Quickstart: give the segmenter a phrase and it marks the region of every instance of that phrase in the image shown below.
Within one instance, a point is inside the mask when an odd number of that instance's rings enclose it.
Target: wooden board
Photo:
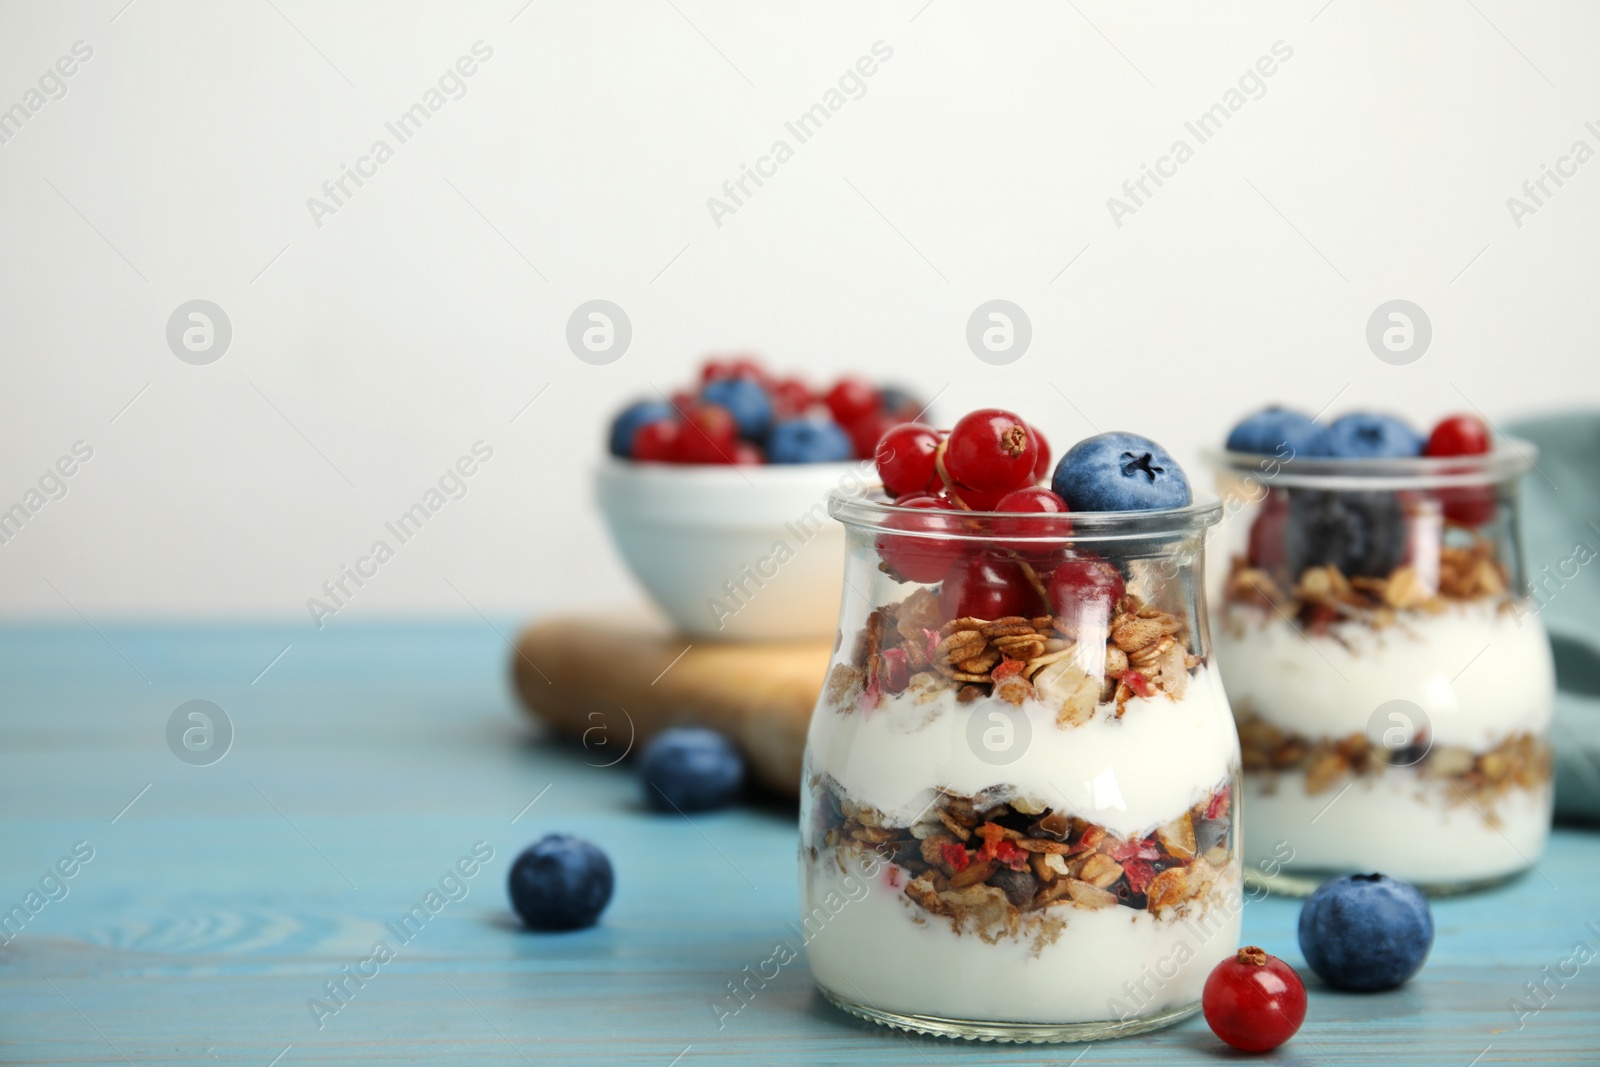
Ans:
[[[537,718],[582,743],[596,763],[607,762],[669,726],[690,724],[713,727],[731,736],[747,753],[753,778],[769,790],[796,797],[808,722],[824,678],[831,649],[829,643],[696,643],[627,612],[615,618],[559,616],[536,623],[521,635],[512,664],[515,684],[526,708]]]
[[[799,945],[794,811],[751,807],[684,817],[645,812],[635,777],[571,746],[533,743],[505,679],[514,625],[357,625],[341,617],[319,633],[306,626],[125,626],[0,629],[0,904],[13,905],[76,840],[91,842],[96,855],[0,954],[0,1063],[182,1065],[306,1067],[354,1063],[490,1067],[751,1064],[782,1066],[1238,1065],[1197,1018],[1161,1033],[1088,1047],[1001,1047],[907,1038],[848,1019],[814,993],[804,949],[720,1027],[715,1007],[784,940]],[[1507,1003],[1568,966],[1576,942],[1600,947],[1590,922],[1600,923],[1600,836],[1562,831],[1533,874],[1492,893],[1434,903],[1438,939],[1425,969],[1401,991],[1381,995],[1337,994],[1311,979],[1310,1013],[1298,1038],[1260,1062],[1299,1067],[1492,1067],[1503,1064],[1593,1064],[1600,1025],[1600,962],[1591,960],[1520,1021]],[[550,937],[520,933],[508,919],[503,880],[517,850],[549,831],[575,832],[604,846],[617,870],[616,896],[597,929]],[[496,857],[319,1031],[306,1007],[481,838]],[[223,705],[237,727],[232,752],[210,768],[183,765],[167,749],[162,732],[176,705],[200,697]],[[1298,902],[1267,898],[1244,907],[1244,937],[1302,967],[1294,933]]]

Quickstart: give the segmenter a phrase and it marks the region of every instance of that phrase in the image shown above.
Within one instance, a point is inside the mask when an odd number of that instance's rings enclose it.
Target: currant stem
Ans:
[[[955,484],[947,472],[944,460],[948,439],[941,439],[935,450],[935,468],[950,498],[961,510],[968,511],[974,510],[956,493]]]

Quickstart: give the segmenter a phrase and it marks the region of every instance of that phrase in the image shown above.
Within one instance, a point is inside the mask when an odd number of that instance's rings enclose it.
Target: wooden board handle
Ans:
[[[797,797],[807,727],[826,672],[830,649],[827,643],[698,644],[639,624],[620,624],[602,619],[564,617],[540,622],[522,633],[512,665],[516,688],[528,713],[608,759],[631,742],[634,750],[661,730],[674,725],[704,725],[730,736],[745,751],[753,779],[770,790]]]

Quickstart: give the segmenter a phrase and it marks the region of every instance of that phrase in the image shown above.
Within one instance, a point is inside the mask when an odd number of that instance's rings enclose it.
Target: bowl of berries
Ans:
[[[608,456],[596,472],[596,497],[618,551],[641,584],[679,629],[690,636],[729,640],[794,640],[826,638],[834,632],[843,571],[843,533],[827,514],[829,492],[863,493],[872,479],[870,463],[885,432],[922,414],[923,404],[904,390],[848,376],[818,390],[798,376],[777,377],[752,358],[708,360],[694,388],[635,402],[617,414],[609,429]]]

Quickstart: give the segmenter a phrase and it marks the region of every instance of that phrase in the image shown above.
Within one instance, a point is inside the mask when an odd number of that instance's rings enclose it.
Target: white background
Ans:
[[[1592,354],[1600,161],[1590,163],[1519,229],[1505,201],[1566,151],[1600,115],[1600,9],[1593,4],[1457,0],[1194,4],[750,3],[650,0],[627,3],[316,3],[309,0],[112,0],[104,4],[0,4],[0,108],[12,105],[79,39],[95,54],[0,152],[0,353],[0,508],[10,507],[80,438],[95,455],[0,553],[0,610],[9,617],[306,616],[306,602],[480,438],[495,457],[357,596],[339,620],[421,611],[515,613],[636,596],[589,501],[588,476],[609,414],[626,399],[683,382],[706,351],[749,349],[822,380],[849,367],[938,393],[945,418],[982,403],[1015,407],[1061,446],[1098,428],[1147,432],[1190,461],[1240,413],[1275,398],[1312,410],[1383,407],[1419,422],[1474,405],[1494,419],[1600,401]],[[1116,227],[1105,203],[1281,39],[1294,56],[1147,204]],[[715,226],[705,203],[881,39],[894,56],[747,204]],[[494,58],[319,229],[305,204],[480,39]],[[633,320],[633,347],[610,367],[580,363],[563,342],[568,314],[593,297],[617,301]],[[1367,316],[1393,297],[1418,302],[1434,323],[1433,347],[1413,366],[1386,366],[1365,345]],[[1000,296],[1032,316],[1033,348],[1006,368],[979,363],[963,340],[971,310]],[[219,363],[192,367],[166,347],[168,315],[195,297],[224,307],[235,337]]]

